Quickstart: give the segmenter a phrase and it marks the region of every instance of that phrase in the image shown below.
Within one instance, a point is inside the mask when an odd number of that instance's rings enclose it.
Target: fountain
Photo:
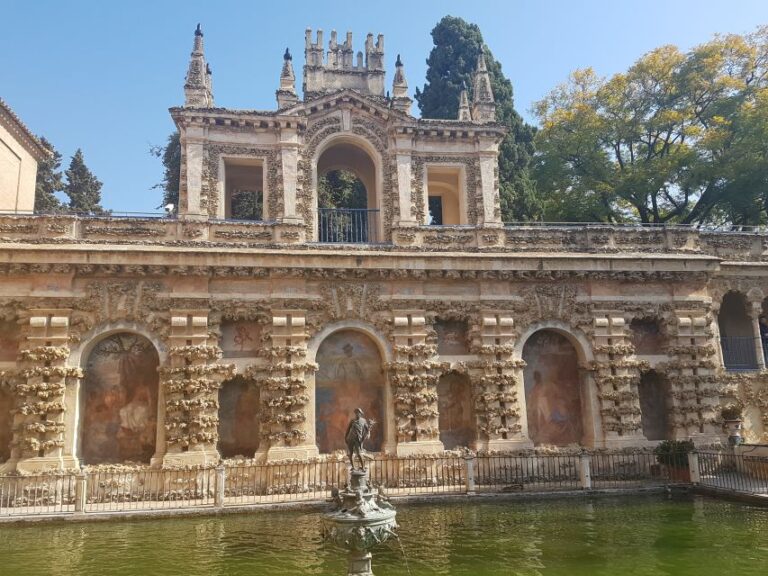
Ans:
[[[369,436],[371,423],[364,419],[362,411],[358,407],[355,411],[355,418],[351,421],[346,434],[347,447],[351,466],[350,471],[350,481],[341,491],[335,490],[333,494],[333,509],[323,515],[323,526],[325,539],[348,551],[348,576],[373,576],[370,549],[396,535],[396,511],[377,489],[370,488],[368,484],[368,471],[365,467],[361,455],[362,443]],[[360,464],[360,470],[354,467],[353,454],[357,454]]]

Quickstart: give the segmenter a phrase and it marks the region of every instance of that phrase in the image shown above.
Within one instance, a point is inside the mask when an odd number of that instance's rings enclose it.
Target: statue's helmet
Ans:
[[[363,416],[363,410],[360,408],[356,408],[354,411],[355,414],[358,415]]]

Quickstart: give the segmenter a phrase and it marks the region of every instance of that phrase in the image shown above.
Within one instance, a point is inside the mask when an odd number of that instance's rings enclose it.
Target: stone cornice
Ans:
[[[7,103],[0,98],[0,122],[24,147],[37,161],[41,161],[48,157],[49,153],[47,149],[43,147],[41,143],[36,137],[13,111]]]

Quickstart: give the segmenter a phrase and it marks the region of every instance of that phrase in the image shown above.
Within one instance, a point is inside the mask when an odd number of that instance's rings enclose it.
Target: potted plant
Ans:
[[[741,433],[743,424],[742,409],[736,405],[728,405],[721,410],[721,416],[723,420],[723,425],[725,430],[728,434],[728,441],[730,446],[737,446],[743,443],[743,438]]]
[[[694,450],[694,443],[690,440],[666,440],[659,443],[654,450],[658,463],[662,465],[666,470],[671,481],[680,482],[690,482],[690,472],[689,467],[688,454]]]

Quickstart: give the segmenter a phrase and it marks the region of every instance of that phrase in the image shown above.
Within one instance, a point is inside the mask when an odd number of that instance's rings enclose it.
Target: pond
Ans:
[[[697,497],[672,499],[659,495],[638,497],[461,503],[399,504],[398,511],[401,535],[411,575],[530,575],[561,576],[597,575],[680,576],[765,575],[768,564],[768,509]],[[196,576],[345,575],[346,564],[343,555],[323,544],[319,536],[319,512],[264,511],[241,515],[79,523],[0,525],[0,574],[18,576],[122,576],[143,574]],[[406,576],[408,572],[397,544],[374,551],[374,572],[379,576]]]

